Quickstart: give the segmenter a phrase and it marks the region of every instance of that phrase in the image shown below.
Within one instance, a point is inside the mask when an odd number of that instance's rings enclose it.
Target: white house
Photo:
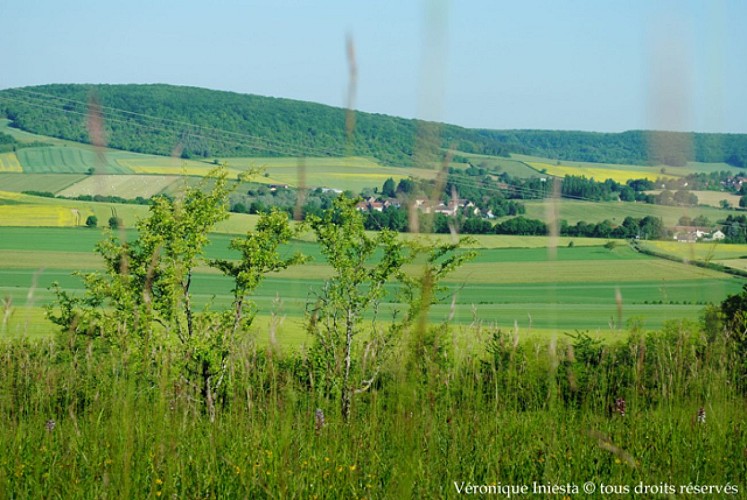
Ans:
[[[722,231],[718,230],[716,230],[711,234],[711,238],[710,239],[714,241],[720,241],[725,239],[725,235]]]

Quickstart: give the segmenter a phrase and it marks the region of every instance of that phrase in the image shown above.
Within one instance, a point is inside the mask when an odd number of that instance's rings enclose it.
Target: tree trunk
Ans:
[[[354,319],[352,311],[348,309],[346,321],[346,331],[345,364],[342,388],[342,402],[341,411],[343,420],[348,421],[350,416],[351,398],[350,380],[351,354]]]

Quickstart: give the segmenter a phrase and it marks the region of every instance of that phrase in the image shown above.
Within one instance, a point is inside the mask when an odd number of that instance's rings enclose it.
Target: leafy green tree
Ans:
[[[86,219],[85,224],[87,227],[91,227],[93,228],[97,227],[98,221],[98,219],[96,215],[89,215]]]
[[[329,388],[338,387],[341,403],[341,414],[345,420],[349,419],[353,394],[369,388],[378,373],[377,367],[372,367],[368,373],[358,370],[359,380],[352,380],[354,342],[361,332],[365,312],[375,312],[377,303],[385,296],[385,285],[389,280],[401,277],[403,265],[411,260],[412,256],[405,243],[399,240],[393,231],[383,230],[372,237],[365,233],[362,215],[355,208],[358,200],[341,196],[335,200],[332,208],[324,211],[321,217],[313,216],[308,219],[321,247],[322,253],[333,270],[333,275],[326,283],[311,314],[309,329],[316,339],[314,351]],[[372,335],[369,352],[382,352],[390,342],[394,332],[391,328],[386,335]]]
[[[661,218],[650,216],[646,216],[641,221],[639,226],[642,239],[662,239],[666,237],[667,233],[666,229]]]
[[[396,197],[396,190],[395,181],[390,176],[384,183],[382,189],[382,195],[386,197]]]
[[[396,189],[396,193],[400,193],[409,194],[414,192],[415,188],[415,183],[412,179],[404,178],[399,181]]]
[[[120,228],[123,227],[123,221],[122,219],[118,217],[113,215],[108,220],[108,226],[111,230],[115,230]]]
[[[231,337],[235,334],[246,319],[246,304],[247,296],[257,288],[266,274],[279,271],[294,265],[304,263],[308,258],[297,252],[289,258],[282,258],[279,252],[280,246],[286,243],[297,234],[299,229],[292,229],[289,224],[287,213],[275,210],[261,216],[254,233],[248,232],[245,237],[233,239],[230,244],[230,248],[239,252],[241,256],[240,260],[213,260],[209,262],[211,266],[221,270],[225,275],[230,277],[234,280],[233,296],[233,314],[231,331]]]
[[[743,195],[745,196],[740,197],[739,201],[739,205],[742,209],[743,208],[747,207],[747,195]]]
[[[83,297],[75,297],[55,285],[56,301],[48,310],[48,316],[70,338],[67,344],[74,348],[89,340],[106,349],[120,349],[125,360],[143,367],[153,362],[153,353],[161,349],[173,350],[182,363],[178,367],[179,381],[197,394],[212,418],[215,414],[216,402],[227,384],[227,360],[231,353],[236,332],[250,323],[252,316],[247,313],[246,296],[257,287],[265,273],[279,270],[301,260],[297,255],[284,260],[277,255],[278,246],[288,240],[292,234],[285,216],[276,212],[261,217],[254,234],[233,241],[230,246],[242,254],[239,262],[215,261],[210,263],[234,279],[234,303],[229,311],[194,310],[192,282],[194,268],[202,261],[209,233],[216,224],[228,216],[228,185],[224,168],[177,198],[158,197],[153,200],[148,217],[137,223],[138,235],[134,241],[120,242],[114,233],[97,245],[97,251],[105,260],[105,271],[82,275],[85,291]]]
[[[707,227],[711,226],[711,222],[709,218],[707,216],[701,215],[697,215],[692,221],[692,225],[697,226],[703,227]]]

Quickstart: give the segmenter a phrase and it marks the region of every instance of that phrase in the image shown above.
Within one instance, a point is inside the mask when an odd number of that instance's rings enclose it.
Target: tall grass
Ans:
[[[514,335],[473,325],[466,333],[474,340],[469,347],[456,342],[448,328],[434,329],[400,346],[375,385],[355,399],[351,419],[344,424],[338,403],[314,388],[313,374],[303,353],[283,353],[275,346],[260,348],[248,340],[231,359],[232,382],[212,424],[194,396],[170,374],[176,361],[169,352],[155,352],[153,366],[128,366],[122,352],[96,350],[92,345],[73,350],[52,340],[0,342],[0,493],[9,498],[62,497],[223,497],[384,498],[457,496],[454,481],[478,484],[582,484],[587,481],[609,484],[737,484],[743,492],[747,475],[747,430],[744,393],[731,372],[734,353],[722,341],[706,338],[699,325],[678,321],[653,334],[638,333],[615,345],[602,345],[582,333],[546,343],[523,342]],[[324,427],[317,425],[316,408],[324,412]],[[614,406],[617,399],[625,399],[625,415]],[[704,424],[696,418],[701,406],[707,416]]]

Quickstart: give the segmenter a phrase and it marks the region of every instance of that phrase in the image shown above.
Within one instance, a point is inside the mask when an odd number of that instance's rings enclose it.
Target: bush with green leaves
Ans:
[[[430,306],[443,298],[441,281],[450,273],[475,255],[473,251],[461,251],[466,239],[448,243],[426,243],[405,242],[392,231],[384,230],[372,236],[365,231],[363,215],[355,208],[358,200],[341,196],[320,216],[310,216],[309,222],[321,247],[321,251],[334,272],[311,307],[308,328],[316,341],[310,351],[311,369],[316,386],[323,397],[340,397],[342,417],[346,420],[350,417],[352,397],[368,390],[377,378],[385,362],[390,359],[399,346],[411,353],[403,363],[407,371],[416,370],[426,379],[435,379],[433,370],[446,361],[444,336],[448,330],[446,323],[432,328],[427,325],[427,316]],[[406,304],[406,311],[395,310],[385,327],[377,323],[379,306],[382,301]],[[412,263],[422,264],[422,272],[413,271],[405,272],[404,266]],[[362,327],[367,315],[372,318],[369,327]],[[366,338],[362,345],[356,345],[358,338]],[[356,347],[359,354],[358,363],[354,359]]]
[[[295,234],[285,214],[274,212],[262,215],[255,232],[231,241],[231,248],[240,252],[240,261],[216,260],[208,263],[234,280],[234,301],[227,311],[196,310],[193,303],[192,278],[195,267],[202,262],[211,229],[228,215],[227,204],[230,191],[224,170],[216,170],[209,179],[174,199],[159,197],[153,200],[148,217],[137,223],[138,236],[134,241],[121,241],[113,232],[95,248],[105,261],[105,271],[82,274],[85,290],[83,297],[74,297],[55,284],[56,301],[48,310],[49,319],[61,327],[64,343],[74,350],[91,345],[104,350],[116,349],[138,372],[156,361],[159,351],[172,350],[178,353],[179,365],[174,367],[177,380],[213,415],[216,403],[227,383],[227,364],[237,332],[246,330],[253,317],[248,297],[259,284],[265,274],[283,269],[303,259],[298,255],[282,259],[277,249]]]
[[[392,279],[402,278],[402,267],[413,258],[408,246],[392,231],[384,230],[371,237],[366,233],[361,213],[356,208],[357,200],[341,196],[334,201],[333,207],[323,212],[321,217],[313,216],[309,218],[309,223],[334,274],[325,284],[312,308],[308,329],[316,341],[312,350],[312,368],[318,375],[318,383],[323,392],[339,394],[341,401],[341,413],[346,420],[350,415],[352,394],[367,390],[376,378],[383,353],[390,344],[397,329],[396,322],[386,329],[377,328],[375,315],[378,304],[386,295],[385,284]],[[374,314],[373,327],[365,348],[367,364],[362,362],[353,381],[353,353],[354,339],[361,335],[364,315],[370,312]]]

